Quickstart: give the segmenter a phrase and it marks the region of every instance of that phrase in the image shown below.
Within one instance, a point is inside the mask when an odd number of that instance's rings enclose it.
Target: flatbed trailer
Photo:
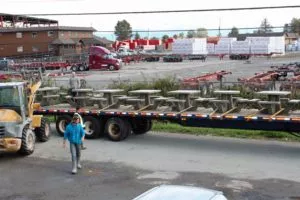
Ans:
[[[80,113],[86,123],[86,138],[96,138],[101,135],[106,135],[111,141],[120,141],[126,139],[132,131],[135,134],[143,134],[151,130],[153,120],[164,121],[168,121],[179,124],[183,126],[194,127],[204,127],[219,128],[242,129],[276,131],[284,131],[298,136],[297,132],[300,132],[300,112],[292,113],[288,115],[277,115],[259,114],[257,110],[252,109],[248,110],[244,109],[239,112],[214,113],[214,110],[202,108],[203,110],[183,112],[147,111],[137,111],[125,109],[106,109],[108,110],[89,108],[84,108],[77,110],[73,108],[50,106],[52,107],[41,107],[35,110],[33,114],[41,114],[45,116],[54,116],[56,120],[56,128],[59,134],[63,135],[64,127],[71,119],[71,116],[76,112]]]

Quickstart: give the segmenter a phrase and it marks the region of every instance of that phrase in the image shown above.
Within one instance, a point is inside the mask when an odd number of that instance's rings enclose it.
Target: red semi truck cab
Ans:
[[[121,60],[114,58],[110,51],[107,49],[103,47],[99,46],[92,46],[91,48],[90,46],[89,52],[88,63],[83,63],[74,65],[70,68],[74,71],[96,70],[100,69],[117,70],[121,69],[122,65],[122,64]]]
[[[109,50],[103,47],[99,46],[92,46],[91,48],[90,46],[89,65],[89,69],[100,69],[119,70],[121,67],[121,61],[118,59],[114,58]]]

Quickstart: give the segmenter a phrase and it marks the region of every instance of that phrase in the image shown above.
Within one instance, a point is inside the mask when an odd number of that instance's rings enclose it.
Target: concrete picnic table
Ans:
[[[259,101],[259,104],[261,104],[263,108],[264,107],[263,105],[267,106],[268,110],[268,114],[273,114],[280,110],[281,108],[280,96],[281,97],[285,97],[291,94],[291,92],[287,91],[260,91],[255,94],[267,96],[268,100],[269,101]]]
[[[139,90],[129,91],[130,94],[136,94],[140,96],[140,98],[144,99],[145,101],[145,106],[146,106],[150,105],[151,101],[150,103],[150,95],[152,94],[156,94],[161,92],[161,90],[147,89],[143,90]]]
[[[233,96],[235,95],[239,95],[240,93],[240,91],[236,90],[216,90],[215,89],[214,94],[218,94],[219,95],[219,99],[222,100],[228,100],[229,102],[229,109],[233,108]]]
[[[72,98],[75,100],[76,104],[77,104],[84,107],[85,106],[86,106],[87,99],[88,101],[90,97],[88,94],[94,91],[93,90],[93,89],[88,88],[85,88],[81,89],[72,89],[72,92],[76,92],[76,96]]]
[[[280,101],[280,97],[285,96],[287,96],[291,94],[291,92],[287,91],[259,91],[261,92],[257,92],[257,94],[262,95],[266,95],[268,97],[268,101],[274,101],[278,102]]]
[[[178,98],[182,100],[185,100],[185,108],[187,108],[191,107],[191,101],[190,99],[191,95],[196,95],[200,94],[200,91],[198,90],[173,90],[175,91],[170,91],[166,94],[177,95],[178,95]]]
[[[113,94],[124,92],[124,90],[122,89],[102,89],[94,91],[96,93],[103,93],[104,98],[107,98],[108,102],[109,106],[110,105],[114,103],[113,100]]]
[[[40,88],[39,87],[38,92],[41,92],[42,100],[45,104],[47,104],[51,103],[51,100],[53,100],[59,97],[59,95],[57,93],[58,89],[59,90],[61,89],[58,87],[42,87],[44,88]]]

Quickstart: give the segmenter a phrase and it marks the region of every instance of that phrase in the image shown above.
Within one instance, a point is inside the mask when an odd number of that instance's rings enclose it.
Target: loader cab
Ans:
[[[21,117],[22,121],[26,119],[27,111],[28,109],[24,106],[27,105],[27,100],[24,89],[24,84],[26,83],[18,82],[16,83],[0,83],[0,112],[3,112],[3,114],[8,113],[12,114],[12,112],[7,112],[10,111],[14,111]],[[5,118],[10,116],[4,116]]]

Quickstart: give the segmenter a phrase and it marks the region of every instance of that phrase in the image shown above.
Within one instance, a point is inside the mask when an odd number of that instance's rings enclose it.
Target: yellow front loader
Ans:
[[[18,152],[24,155],[28,155],[34,152],[35,146],[35,142],[37,138],[40,142],[44,142],[48,140],[50,136],[50,128],[49,124],[46,119],[39,115],[33,115],[34,106],[35,107],[40,105],[34,103],[35,95],[37,91],[41,84],[38,80],[36,83],[20,82],[14,82],[0,83],[0,152]]]

